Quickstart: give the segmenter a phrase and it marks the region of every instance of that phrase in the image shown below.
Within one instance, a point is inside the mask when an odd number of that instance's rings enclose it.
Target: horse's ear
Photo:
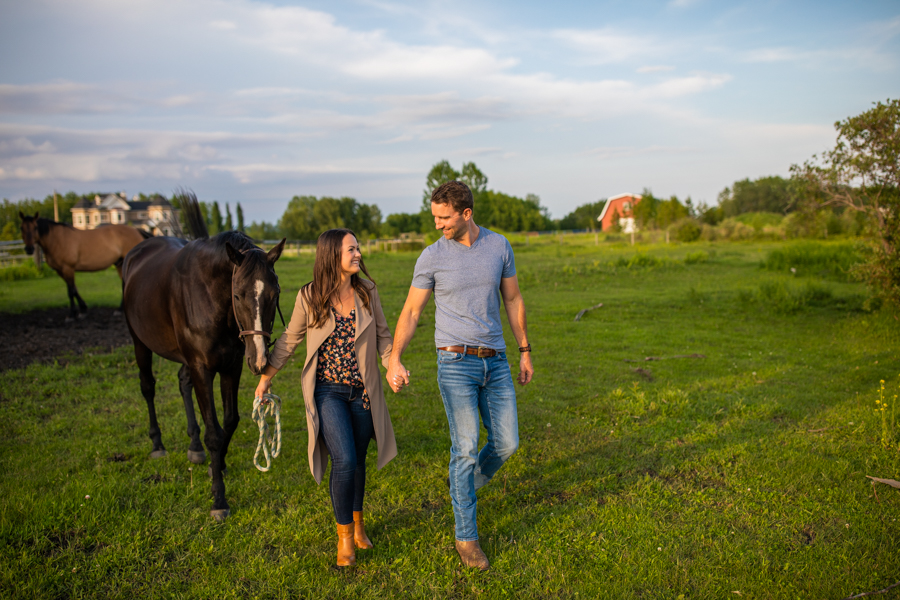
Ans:
[[[235,265],[239,266],[243,263],[244,255],[237,251],[230,243],[226,242],[225,245],[227,254],[229,258]]]
[[[19,211],[19,215],[21,220],[24,221],[26,218],[22,211]]]
[[[34,220],[37,220],[39,217],[39,212],[36,212],[34,216]]]
[[[280,243],[271,249],[267,254],[267,262],[270,264],[274,264],[280,257],[283,251],[286,240],[286,238],[283,238]]]

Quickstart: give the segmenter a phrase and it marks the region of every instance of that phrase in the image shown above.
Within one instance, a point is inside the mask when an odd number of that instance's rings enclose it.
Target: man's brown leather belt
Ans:
[[[456,353],[464,353],[470,355],[475,355],[479,357],[492,357],[496,355],[497,351],[493,349],[481,347],[448,346],[450,347],[442,347],[436,348],[439,350]]]

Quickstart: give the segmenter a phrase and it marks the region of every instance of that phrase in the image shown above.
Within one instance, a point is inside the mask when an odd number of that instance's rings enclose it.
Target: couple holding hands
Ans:
[[[479,545],[476,521],[477,490],[484,486],[518,447],[518,427],[515,392],[505,350],[500,313],[501,296],[520,354],[518,381],[523,386],[531,381],[533,374],[524,303],[518,286],[513,252],[507,239],[473,222],[473,196],[467,185],[453,180],[433,190],[430,208],[442,237],[423,251],[417,262],[410,290],[392,337],[379,300],[377,289],[363,262],[358,241],[352,231],[343,228],[326,231],[318,238],[313,280],[300,289],[288,328],[275,344],[256,390],[257,398],[268,392],[273,378],[305,337],[308,346],[301,378],[309,433],[308,455],[313,476],[321,484],[329,454],[332,462],[329,490],[337,525],[337,566],[355,565],[355,550],[373,547],[364,529],[363,510],[367,448],[372,437],[376,440],[379,470],[398,453],[377,364],[378,356],[387,369],[386,381],[395,393],[409,384],[409,373],[400,360],[414,333],[421,314],[433,292],[435,300],[435,342],[437,350],[437,378],[448,421],[452,445],[448,480],[455,521],[456,549],[464,566],[489,569],[489,562]],[[479,415],[488,435],[487,443],[478,451]]]

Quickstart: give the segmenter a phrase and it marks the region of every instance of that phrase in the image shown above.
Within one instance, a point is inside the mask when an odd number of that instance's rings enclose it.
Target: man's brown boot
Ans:
[[[352,566],[356,565],[355,551],[353,538],[354,530],[354,523],[343,525],[337,524],[338,543],[337,544],[337,566],[341,567]]]
[[[364,525],[363,512],[361,511],[353,511],[354,527],[354,541],[357,548],[362,549],[370,549],[374,547],[372,543],[366,534]]]
[[[470,541],[462,541],[456,540],[455,546],[463,564],[468,567],[474,567],[484,571],[488,570],[490,566],[488,559],[480,547],[478,540]]]

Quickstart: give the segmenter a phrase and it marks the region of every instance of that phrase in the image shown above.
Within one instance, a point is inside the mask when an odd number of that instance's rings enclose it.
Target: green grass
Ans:
[[[447,427],[435,380],[432,303],[403,361],[412,372],[412,387],[388,398],[400,455],[381,472],[370,452],[366,510],[374,550],[358,553],[359,566],[344,573],[333,568],[336,535],[326,486],[317,486],[309,473],[299,367],[305,350],[276,378],[274,391],[283,398],[283,453],[270,473],[258,473],[251,464],[258,434],[249,418],[254,378],[245,371],[241,403],[242,420],[232,444],[226,486],[233,514],[223,526],[212,522],[206,467],[188,471],[186,423],[178,394],[175,364],[161,363],[156,404],[169,457],[150,461],[147,418],[130,349],[78,357],[65,366],[34,366],[0,374],[0,593],[3,597],[430,598],[732,598],[838,598],[883,588],[899,580],[900,490],[872,485],[865,476],[900,479],[897,431],[885,431],[876,403],[882,378],[889,406],[900,391],[900,327],[893,313],[863,311],[861,284],[759,269],[760,262],[786,244],[595,245],[594,235],[514,242],[534,352],[535,381],[519,393],[521,448],[480,496],[479,528],[493,570],[482,574],[461,569],[453,549],[452,510],[443,480],[449,455]],[[405,298],[417,254],[378,254],[368,259],[392,327]],[[5,285],[0,310],[22,310],[29,295],[49,304],[50,278]],[[279,260],[285,308],[312,271],[310,257]],[[78,275],[87,302],[118,304],[118,289],[105,273]],[[816,291],[801,310],[783,311],[770,302],[780,289],[796,292],[808,284]],[[604,305],[573,323],[576,312],[600,302]]]

